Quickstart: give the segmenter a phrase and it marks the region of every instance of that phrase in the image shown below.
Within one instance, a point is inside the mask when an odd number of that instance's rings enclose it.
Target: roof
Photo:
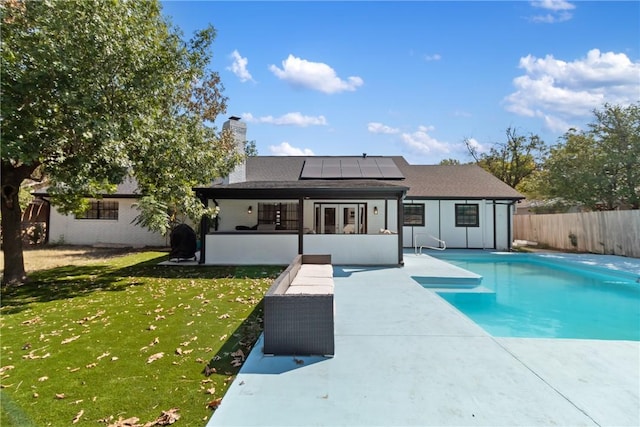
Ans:
[[[407,199],[523,199],[524,196],[491,174],[475,164],[459,165],[411,165],[401,156],[368,156],[367,159],[392,159],[404,178],[392,180],[384,179],[302,179],[302,173],[307,159],[316,163],[326,160],[362,159],[362,156],[253,156],[246,159],[246,182],[212,187],[217,188],[265,190],[279,188],[324,188],[345,189],[350,186],[360,188],[391,188],[388,186],[397,186],[407,189]]]
[[[455,165],[409,165],[404,157],[392,157],[406,178],[403,184],[410,188],[406,196],[410,198],[441,199],[445,198],[492,199],[524,199],[523,195],[490,173],[475,164]]]

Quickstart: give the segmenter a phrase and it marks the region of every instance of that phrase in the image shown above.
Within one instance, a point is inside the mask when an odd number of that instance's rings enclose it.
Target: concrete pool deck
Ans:
[[[336,316],[336,352],[333,358],[311,357],[263,356],[261,340],[256,345],[206,426],[581,426],[640,426],[640,342],[625,341],[499,338],[492,337],[429,289],[423,289],[411,276],[424,277],[430,270],[433,258],[406,252],[404,268],[334,267]]]

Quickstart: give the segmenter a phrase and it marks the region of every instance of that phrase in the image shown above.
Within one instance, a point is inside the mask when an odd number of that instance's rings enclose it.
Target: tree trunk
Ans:
[[[2,280],[2,284],[17,284],[24,283],[27,279],[24,265],[21,220],[22,213],[19,203],[19,191],[22,181],[29,176],[31,168],[23,166],[16,168],[10,164],[3,162],[2,167],[1,198],[1,207],[2,247],[4,254],[4,272]]]

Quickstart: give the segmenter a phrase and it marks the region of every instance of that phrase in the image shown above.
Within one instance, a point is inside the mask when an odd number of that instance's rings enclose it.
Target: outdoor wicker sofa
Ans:
[[[330,356],[334,355],[334,294],[333,271],[331,263],[331,255],[298,255],[288,267],[278,277],[267,292],[264,298],[264,354],[275,355],[319,355]]]

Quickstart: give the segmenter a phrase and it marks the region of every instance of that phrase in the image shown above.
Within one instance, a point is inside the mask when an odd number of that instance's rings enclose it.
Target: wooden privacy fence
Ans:
[[[560,214],[525,215],[514,215],[514,239],[530,241],[557,249],[592,253],[609,254],[640,258],[640,210],[626,210],[622,211],[610,211]]]

